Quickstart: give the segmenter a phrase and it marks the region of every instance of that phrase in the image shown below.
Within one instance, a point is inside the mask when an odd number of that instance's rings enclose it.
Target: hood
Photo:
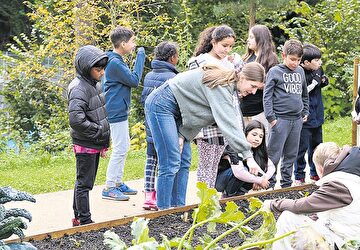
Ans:
[[[170,70],[177,74],[178,73],[179,73],[177,69],[176,69],[174,65],[166,61],[156,60],[156,59],[151,62],[151,68],[156,70],[157,69],[163,69],[165,68]]]
[[[324,165],[324,172],[323,174],[324,176],[330,173],[332,173],[347,156],[349,153],[351,149],[352,148],[348,146],[344,146],[341,150],[338,156],[334,157],[331,157],[325,160]]]
[[[96,82],[96,80],[92,79],[90,75],[90,71],[94,64],[100,60],[104,58],[108,58],[108,56],[103,51],[92,45],[87,45],[80,48],[79,49],[76,55],[75,60],[75,64],[76,72],[77,76],[83,78],[92,83]]]

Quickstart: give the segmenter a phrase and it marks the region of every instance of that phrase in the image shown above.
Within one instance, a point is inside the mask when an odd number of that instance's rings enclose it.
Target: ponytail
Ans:
[[[219,86],[229,86],[239,81],[239,76],[242,75],[246,80],[258,82],[264,82],[265,78],[265,72],[264,67],[260,64],[256,62],[246,63],[239,74],[235,69],[230,70],[217,65],[210,65],[212,64],[202,66],[203,72],[204,70],[203,82],[207,87],[212,88]]]
[[[217,65],[210,65],[212,64],[202,66],[204,73],[203,80],[203,84],[204,84],[211,89],[218,86],[229,86],[233,84],[235,82],[239,80],[238,75],[235,70],[231,70],[221,67]]]

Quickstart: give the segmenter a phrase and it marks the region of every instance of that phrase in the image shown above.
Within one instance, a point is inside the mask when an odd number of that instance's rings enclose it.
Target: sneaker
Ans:
[[[294,185],[295,186],[300,186],[305,184],[305,180],[306,179],[302,178],[298,180],[295,180]]]
[[[85,222],[81,222],[80,225],[85,225],[95,223],[94,221],[90,219],[91,220],[89,220]]]
[[[108,199],[118,201],[125,201],[129,200],[129,197],[125,195],[116,187],[112,187],[108,189],[109,190],[103,189],[102,194],[102,198],[104,199]]]
[[[116,187],[119,191],[126,195],[135,195],[137,194],[137,190],[133,189],[132,189],[124,183],[121,183],[120,185]]]
[[[316,176],[310,176],[310,179],[315,182],[319,180],[320,179],[318,175],[314,175]]]
[[[78,218],[73,218],[72,221],[72,226],[75,227],[80,225],[80,222]]]

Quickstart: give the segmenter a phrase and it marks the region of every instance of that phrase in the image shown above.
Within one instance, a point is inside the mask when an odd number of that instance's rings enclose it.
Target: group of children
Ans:
[[[164,41],[155,48],[155,58],[151,63],[152,71],[145,76],[141,102],[145,106],[147,153],[144,188],[145,192],[144,209],[164,209],[185,205],[187,181],[191,162],[190,142],[195,138],[199,151],[198,179],[217,189],[225,197],[244,194],[250,190],[274,188],[277,166],[281,159],[281,187],[292,186],[292,172],[295,165],[295,184],[304,184],[306,163],[304,156],[307,151],[310,168],[310,178],[316,181],[323,175],[312,161],[315,148],[322,142],[322,126],[324,118],[321,88],[329,84],[321,68],[321,53],[317,47],[310,44],[302,45],[299,41],[291,39],[284,44],[282,51],[283,64],[278,64],[270,31],[264,25],[256,25],[249,32],[247,52],[242,61],[238,54],[229,54],[236,38],[234,31],[229,26],[221,25],[208,28],[201,33],[195,53],[188,63],[189,70],[180,74],[176,68],[179,56],[178,47],[175,43]],[[146,53],[143,48],[139,47],[133,71],[124,61],[124,57],[135,49],[135,35],[132,30],[119,26],[112,31],[110,38],[115,50],[104,53],[92,45],[81,47],[76,54],[75,65],[77,75],[68,88],[70,126],[76,160],[76,180],[74,192],[74,226],[92,223],[89,205],[89,192],[93,187],[100,157],[104,155],[112,140],[112,154],[108,165],[106,186],[101,194],[104,199],[125,200],[137,192],[122,181],[124,165],[130,142],[129,136],[128,117],[131,98],[131,88],[138,86],[142,77]],[[156,189],[154,178],[158,174]]]

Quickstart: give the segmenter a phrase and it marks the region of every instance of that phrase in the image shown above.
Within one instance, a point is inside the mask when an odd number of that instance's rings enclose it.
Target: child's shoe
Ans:
[[[294,181],[294,186],[300,186],[305,184],[305,179],[303,178],[299,179]]]
[[[104,199],[108,199],[118,201],[125,201],[129,200],[129,197],[125,195],[116,187],[110,187],[112,188],[104,189],[102,192],[102,198]]]
[[[116,188],[121,192],[126,195],[135,195],[137,194],[137,190],[133,189],[132,189],[124,183],[120,183]]]
[[[84,222],[80,222],[80,225],[85,225],[95,223],[94,221],[90,219],[90,220]]]
[[[78,218],[73,218],[72,221],[72,226],[75,227],[80,225],[80,222]]]
[[[320,179],[318,175],[314,175],[316,176],[310,176],[310,179],[314,182],[318,181]]]
[[[158,208],[156,204],[156,191],[153,191],[149,192],[145,192],[145,201],[143,207],[145,210],[149,210],[153,209],[154,210],[158,210]]]

